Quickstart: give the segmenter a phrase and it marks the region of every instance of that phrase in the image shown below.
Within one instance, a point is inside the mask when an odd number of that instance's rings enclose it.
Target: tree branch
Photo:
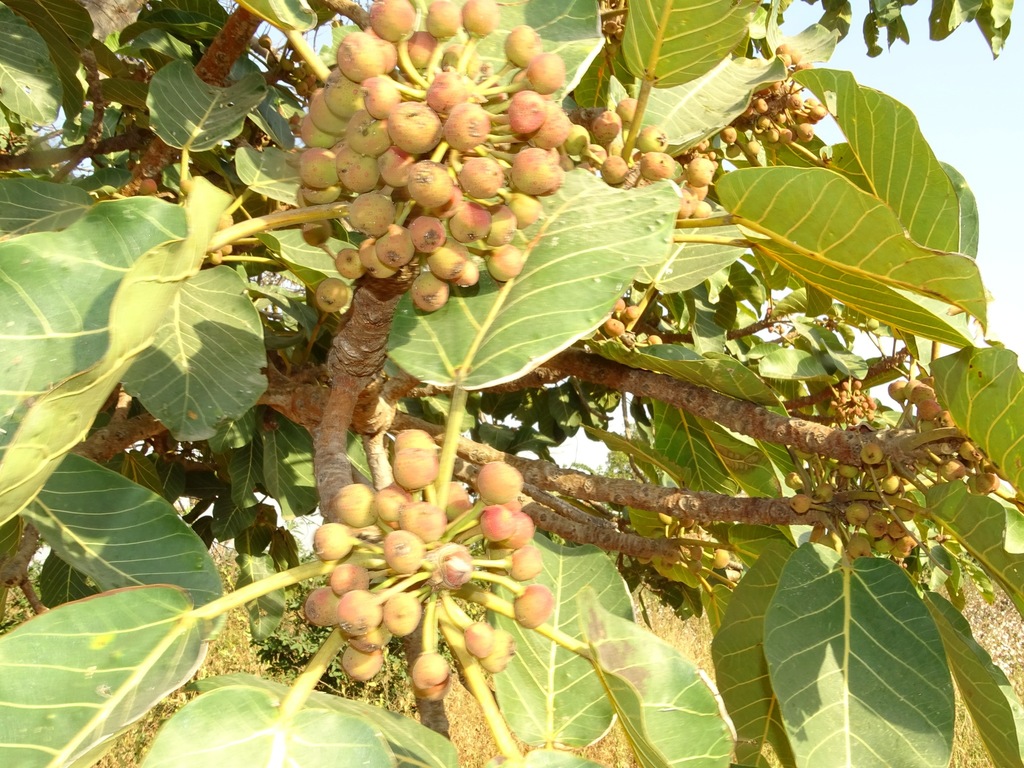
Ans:
[[[19,586],[28,576],[28,567],[40,544],[40,533],[31,523],[25,523],[18,549],[14,554],[0,558],[0,585],[7,587]]]
[[[323,4],[337,13],[349,19],[360,28],[365,29],[369,26],[369,16],[366,10],[352,0],[322,0]]]
[[[91,149],[82,154],[83,143],[69,147],[25,152],[20,154],[0,156],[0,172],[16,170],[42,170],[51,166],[79,158],[78,162],[87,158],[125,150],[136,150],[145,146],[154,136],[152,131],[135,126],[122,134],[97,141]]]
[[[71,452],[102,464],[108,461],[131,445],[166,431],[166,427],[150,414],[146,413],[121,421],[114,421],[95,431],[85,440],[73,448]]]

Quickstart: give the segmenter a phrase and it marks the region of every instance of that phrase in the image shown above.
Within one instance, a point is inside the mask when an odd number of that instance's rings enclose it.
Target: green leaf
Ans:
[[[1001,475],[1017,488],[1024,488],[1024,421],[1018,405],[1024,401],[1024,379],[1015,353],[1007,349],[988,348],[984,349],[966,349],[934,361],[932,365],[936,393],[941,402],[949,409],[954,421],[988,457]]]
[[[666,88],[690,82],[708,73],[732,52],[746,38],[748,26],[753,19],[758,6],[748,0],[712,0],[708,3],[691,0],[638,0],[630,4],[622,46],[628,68],[638,78],[653,80],[658,88]]]
[[[118,591],[68,604],[37,617],[0,638],[0,764],[29,768],[67,765],[138,718],[193,675],[207,651],[199,623],[186,618],[191,606],[186,593],[173,587],[159,586]]]
[[[857,310],[903,330],[960,346],[966,341],[952,323],[905,296],[903,292],[912,292],[960,307],[984,323],[986,315],[985,294],[975,262],[964,255],[931,251],[910,240],[891,209],[840,175],[826,169],[778,167],[743,169],[728,173],[716,183],[722,205],[759,232],[772,239],[755,241],[754,251],[775,260],[812,285]]]
[[[44,562],[39,578],[40,599],[48,608],[54,608],[65,603],[85,598],[95,594],[99,591],[82,572],[72,567],[52,549]]]
[[[78,77],[80,66],[79,51],[89,46],[94,26],[87,10],[75,0],[47,0],[43,3],[36,0],[6,0],[5,4],[26,20],[45,41],[50,59],[58,75],[62,90],[62,105],[66,118],[74,118],[81,112],[83,104],[83,86]]]
[[[691,242],[687,243],[675,243],[667,260],[654,265],[644,267],[636,280],[641,283],[652,284],[663,294],[677,293],[692,289],[741,258],[747,249],[740,246]],[[744,237],[739,228],[733,225],[701,228],[699,236],[735,239]]]
[[[147,108],[146,101],[149,90],[149,84],[125,78],[106,78],[101,81],[101,91],[104,97],[110,101],[144,110]]]
[[[5,371],[4,393],[0,394],[0,422],[5,422],[23,401],[41,395],[58,382],[99,362],[108,348],[111,329],[109,310],[119,284],[144,253],[162,243],[185,236],[186,228],[182,209],[151,197],[137,197],[95,204],[62,233],[35,233],[0,243],[0,344],[10,358]],[[68,185],[37,182],[30,187],[71,189]],[[25,205],[42,204],[41,200],[24,197]]]
[[[237,419],[219,426],[216,434],[208,440],[211,450],[218,453],[247,445],[253,440],[256,424],[256,408],[252,408]]]
[[[316,508],[318,497],[313,468],[312,437],[306,429],[290,421],[280,414],[274,414],[274,426],[269,428],[265,421],[261,428],[263,443],[263,483],[266,489],[280,505],[282,514],[287,518],[309,514]]]
[[[951,181],[921,133],[916,117],[910,109],[886,94],[858,85],[852,74],[844,71],[814,68],[800,72],[795,78],[815,93],[822,102],[827,104],[845,135],[875,195],[892,209],[913,240],[922,246],[940,251],[953,252],[960,250],[959,204]]]
[[[776,588],[785,563],[793,551],[792,546],[782,542],[770,542],[762,551],[752,568],[744,574],[731,599],[721,627],[715,635],[711,647],[716,673],[716,682],[735,727],[737,737],[736,756],[739,761],[760,768],[767,768],[770,764],[763,753],[764,744],[770,744],[783,765],[793,765],[793,755],[771,683],[763,649],[764,637],[764,616]]]
[[[151,80],[147,103],[150,110],[153,129],[161,139],[171,146],[195,152],[212,149],[223,141],[233,138],[241,132],[245,116],[263,100],[267,89],[262,75],[255,73],[226,88],[211,86],[199,79],[189,61],[177,60],[160,69]]]
[[[954,700],[952,683],[938,630],[904,570],[888,559],[865,557],[848,564],[834,550],[808,543],[793,553],[786,564],[765,617],[764,651],[797,765],[818,768],[834,766],[891,766],[895,755],[904,768],[931,768],[949,763],[952,747]]]
[[[781,406],[777,394],[762,381],[760,377],[737,360],[725,355],[702,356],[684,346],[664,344],[642,349],[627,350],[619,341],[591,342],[590,348],[601,356],[631,367],[662,373],[695,386],[708,388],[736,398],[770,406]]]
[[[288,160],[294,156],[273,147],[267,147],[258,152],[250,147],[240,146],[235,155],[236,172],[243,183],[253,192],[290,205],[295,205],[299,179],[297,170]]]
[[[517,235],[515,243],[529,254],[522,275],[499,287],[482,268],[479,285],[466,289],[453,288],[447,305],[429,315],[416,309],[407,295],[398,306],[390,338],[389,354],[394,362],[419,380],[444,386],[459,381],[464,388],[476,389],[515,379],[602,324],[612,305],[642,266],[662,259],[670,244],[679,199],[671,185],[658,184],[626,192],[612,188],[587,173],[567,173],[562,189],[544,200],[545,214],[541,221]]]
[[[729,765],[733,743],[728,725],[724,720],[715,696],[695,666],[664,641],[630,621],[613,615],[599,605],[592,590],[587,586],[579,594],[582,635],[590,647],[595,668],[618,715],[638,762],[644,767],[685,765],[695,768],[724,768]]]
[[[379,707],[375,707],[360,701],[347,699],[314,690],[306,701],[305,709],[320,708],[360,718],[374,725],[386,738],[397,761],[398,768],[454,768],[459,764],[456,752],[450,741],[412,719]],[[289,690],[289,686],[243,673],[236,673],[196,681],[191,687],[201,691],[211,691],[230,686],[242,686],[261,689],[271,692],[280,700]]]
[[[263,448],[262,441],[252,440],[247,444],[232,451],[228,464],[228,472],[231,482],[231,500],[238,507],[244,509],[256,505],[255,490],[263,484]]]
[[[969,622],[950,602],[934,592],[924,592],[925,601],[938,627],[956,684],[993,764],[1002,767],[1024,766],[1024,710],[1011,684],[1002,670],[993,663],[987,651],[974,640]]]
[[[758,369],[761,376],[771,379],[794,380],[830,380],[834,377],[824,368],[818,356],[807,351],[789,347],[791,348],[775,348],[759,359]]]
[[[52,123],[56,120],[62,97],[61,83],[51,63],[45,41],[36,30],[4,4],[0,2],[0,104],[29,122],[44,125]]]
[[[25,514],[39,529],[47,543],[67,562],[91,578],[104,590],[147,584],[172,584],[186,590],[196,605],[202,605],[222,595],[221,578],[205,547],[169,503],[159,496],[116,473],[72,453],[65,458]]]
[[[255,643],[265,642],[278,628],[283,618],[286,607],[286,595],[284,589],[278,589],[258,597],[246,603],[245,607],[248,614],[250,632]],[[264,579],[276,573],[271,555],[265,555],[240,553],[236,558],[239,569],[239,573],[235,586],[236,590]]]
[[[959,231],[960,237],[959,244],[956,250],[973,258],[977,258],[980,231],[978,207],[976,198],[963,175],[954,167],[945,163],[940,163],[943,169],[949,177],[958,200],[959,208]]]
[[[715,134],[746,110],[754,92],[771,83],[783,80],[786,75],[785,67],[779,59],[773,58],[769,60],[727,57],[716,64],[713,69],[697,79],[675,87],[652,89],[644,116],[644,123],[657,126],[665,132],[671,146],[678,148],[690,147]]]
[[[315,26],[317,22],[317,15],[304,0],[240,0],[239,4],[254,14],[268,21],[275,26],[283,30],[305,31]]]
[[[516,654],[505,671],[495,677],[495,687],[502,712],[518,738],[533,746],[556,743],[571,747],[582,747],[597,741],[611,726],[614,713],[589,662],[507,617],[494,616],[495,625],[512,633],[516,643]],[[586,585],[594,590],[594,599],[611,614],[627,619],[632,618],[632,605],[624,583],[608,554],[594,546],[563,547],[537,535],[533,543],[541,552],[544,568],[534,581],[549,587],[555,598],[555,611],[550,621],[551,625],[573,637],[579,637],[579,616],[576,596]]]
[[[963,483],[954,482],[934,485],[926,492],[926,507],[930,518],[954,535],[966,551],[981,565],[988,576],[1000,584],[1020,613],[1024,616],[1024,555],[1008,553],[1004,547],[1006,530],[1006,513],[1001,504],[992,498],[970,494]]]
[[[499,3],[502,17],[496,30],[481,41],[477,51],[482,60],[494,64],[496,72],[506,64],[503,43],[508,31],[519,25],[529,25],[538,32],[543,42],[544,51],[558,54],[566,65],[566,83],[563,93],[569,93],[580,80],[594,58],[604,45],[604,38],[600,30],[598,7],[589,0],[533,0],[529,3]]]
[[[236,686],[220,688],[206,693],[183,706],[161,729],[143,763],[143,768],[179,768],[183,763],[193,768],[221,768],[226,765],[281,765],[325,768],[337,764],[338,756],[343,754],[346,764],[373,768],[392,768],[394,759],[382,734],[360,718],[316,707],[303,708],[291,715],[281,713],[281,698],[262,688]]]
[[[94,201],[86,191],[69,184],[61,184],[27,178],[0,179],[0,234],[15,235],[63,229],[71,225],[87,212]]]
[[[136,260],[121,280],[110,305],[108,345],[100,360],[84,371],[68,378],[35,400],[18,426],[0,463],[0,522],[7,520],[31,501],[67,451],[86,436],[95,416],[134,357],[149,346],[159,326],[165,308],[170,305],[185,279],[196,272],[204,259],[208,243],[216,231],[221,213],[230,201],[230,197],[202,179],[197,179],[186,205],[189,228],[188,240],[152,249]],[[168,237],[150,223],[141,230],[150,238]],[[116,252],[126,233],[118,232],[107,247]],[[31,238],[52,238],[56,235],[27,235],[9,245],[20,245]]]
[[[261,370],[266,364],[261,318],[246,294],[247,283],[232,268],[221,266],[202,271],[186,280],[167,311],[150,347],[140,354],[124,376],[123,385],[181,441],[195,441],[213,437],[220,423],[241,417],[254,405],[268,384]]]
[[[341,277],[336,269],[334,260],[321,248],[309,245],[302,237],[301,230],[280,230],[270,233],[263,233],[257,236],[271,250],[278,254],[281,260],[306,286],[314,287],[326,277]],[[332,237],[325,245],[334,252],[345,247],[351,247],[350,243]]]
[[[218,498],[213,505],[212,516],[212,533],[218,541],[223,542],[233,539],[256,521],[259,510],[259,506],[239,507],[231,499],[223,498]]]
[[[228,17],[227,11],[215,0],[162,0],[162,2],[152,4],[138,15],[139,23],[123,31],[120,36],[122,40],[131,38],[135,27],[147,28],[153,26],[166,30],[175,37],[184,40],[212,40],[224,26]]]

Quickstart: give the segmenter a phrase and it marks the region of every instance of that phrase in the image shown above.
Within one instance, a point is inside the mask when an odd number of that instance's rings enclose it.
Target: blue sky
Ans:
[[[858,82],[889,94],[911,108],[918,117],[921,129],[939,159],[954,166],[965,176],[978,201],[980,223],[979,264],[985,284],[995,299],[990,306],[990,337],[998,339],[1020,354],[1024,354],[1024,244],[1019,225],[1023,217],[1021,187],[1024,173],[1024,27],[1011,34],[1002,54],[995,60],[975,23],[965,24],[944,41],[934,42],[928,38],[927,18],[931,3],[922,2],[902,9],[911,33],[911,44],[898,43],[875,59],[868,58],[857,18],[848,38],[841,42],[827,66],[853,72]],[[784,31],[793,35],[820,15],[820,6],[809,7],[797,1],[788,12]]]

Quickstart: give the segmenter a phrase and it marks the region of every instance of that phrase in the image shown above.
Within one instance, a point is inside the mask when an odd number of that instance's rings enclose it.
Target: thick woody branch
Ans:
[[[0,586],[7,587],[13,587],[22,584],[27,578],[29,565],[40,544],[40,533],[32,524],[26,523],[22,535],[17,551],[13,554],[5,557],[0,557]]]
[[[361,28],[366,29],[369,25],[369,16],[366,10],[352,0],[322,0],[323,4],[337,13],[348,18],[355,24]]]
[[[0,172],[16,170],[42,170],[54,165],[78,159],[78,160],[124,150],[136,150],[145,146],[153,137],[153,133],[147,129],[134,127],[122,134],[98,141],[83,153],[83,143],[72,147],[25,152],[20,154],[0,156]]]
[[[830,457],[846,464],[861,466],[860,450],[869,439],[879,443],[887,455],[899,461],[910,459],[901,442],[916,437],[916,433],[907,430],[876,432],[869,438],[859,432],[845,431],[802,419],[785,416],[754,403],[737,399],[657,373],[631,368],[576,349],[569,349],[549,361],[548,366],[565,374],[621,391],[655,399],[717,423],[733,431],[761,440],[793,447],[798,450]]]
[[[75,447],[72,452],[101,464],[105,463],[130,446],[138,442],[165,432],[167,428],[154,417],[147,413],[124,420],[115,421],[95,431],[84,441]]]

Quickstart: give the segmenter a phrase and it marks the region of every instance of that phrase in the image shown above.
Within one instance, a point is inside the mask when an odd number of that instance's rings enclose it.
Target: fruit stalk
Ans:
[[[299,675],[281,702],[279,709],[282,720],[286,721],[300,711],[331,662],[337,655],[345,643],[345,637],[340,628],[336,628],[330,633],[316,653],[310,660],[303,672]]]

